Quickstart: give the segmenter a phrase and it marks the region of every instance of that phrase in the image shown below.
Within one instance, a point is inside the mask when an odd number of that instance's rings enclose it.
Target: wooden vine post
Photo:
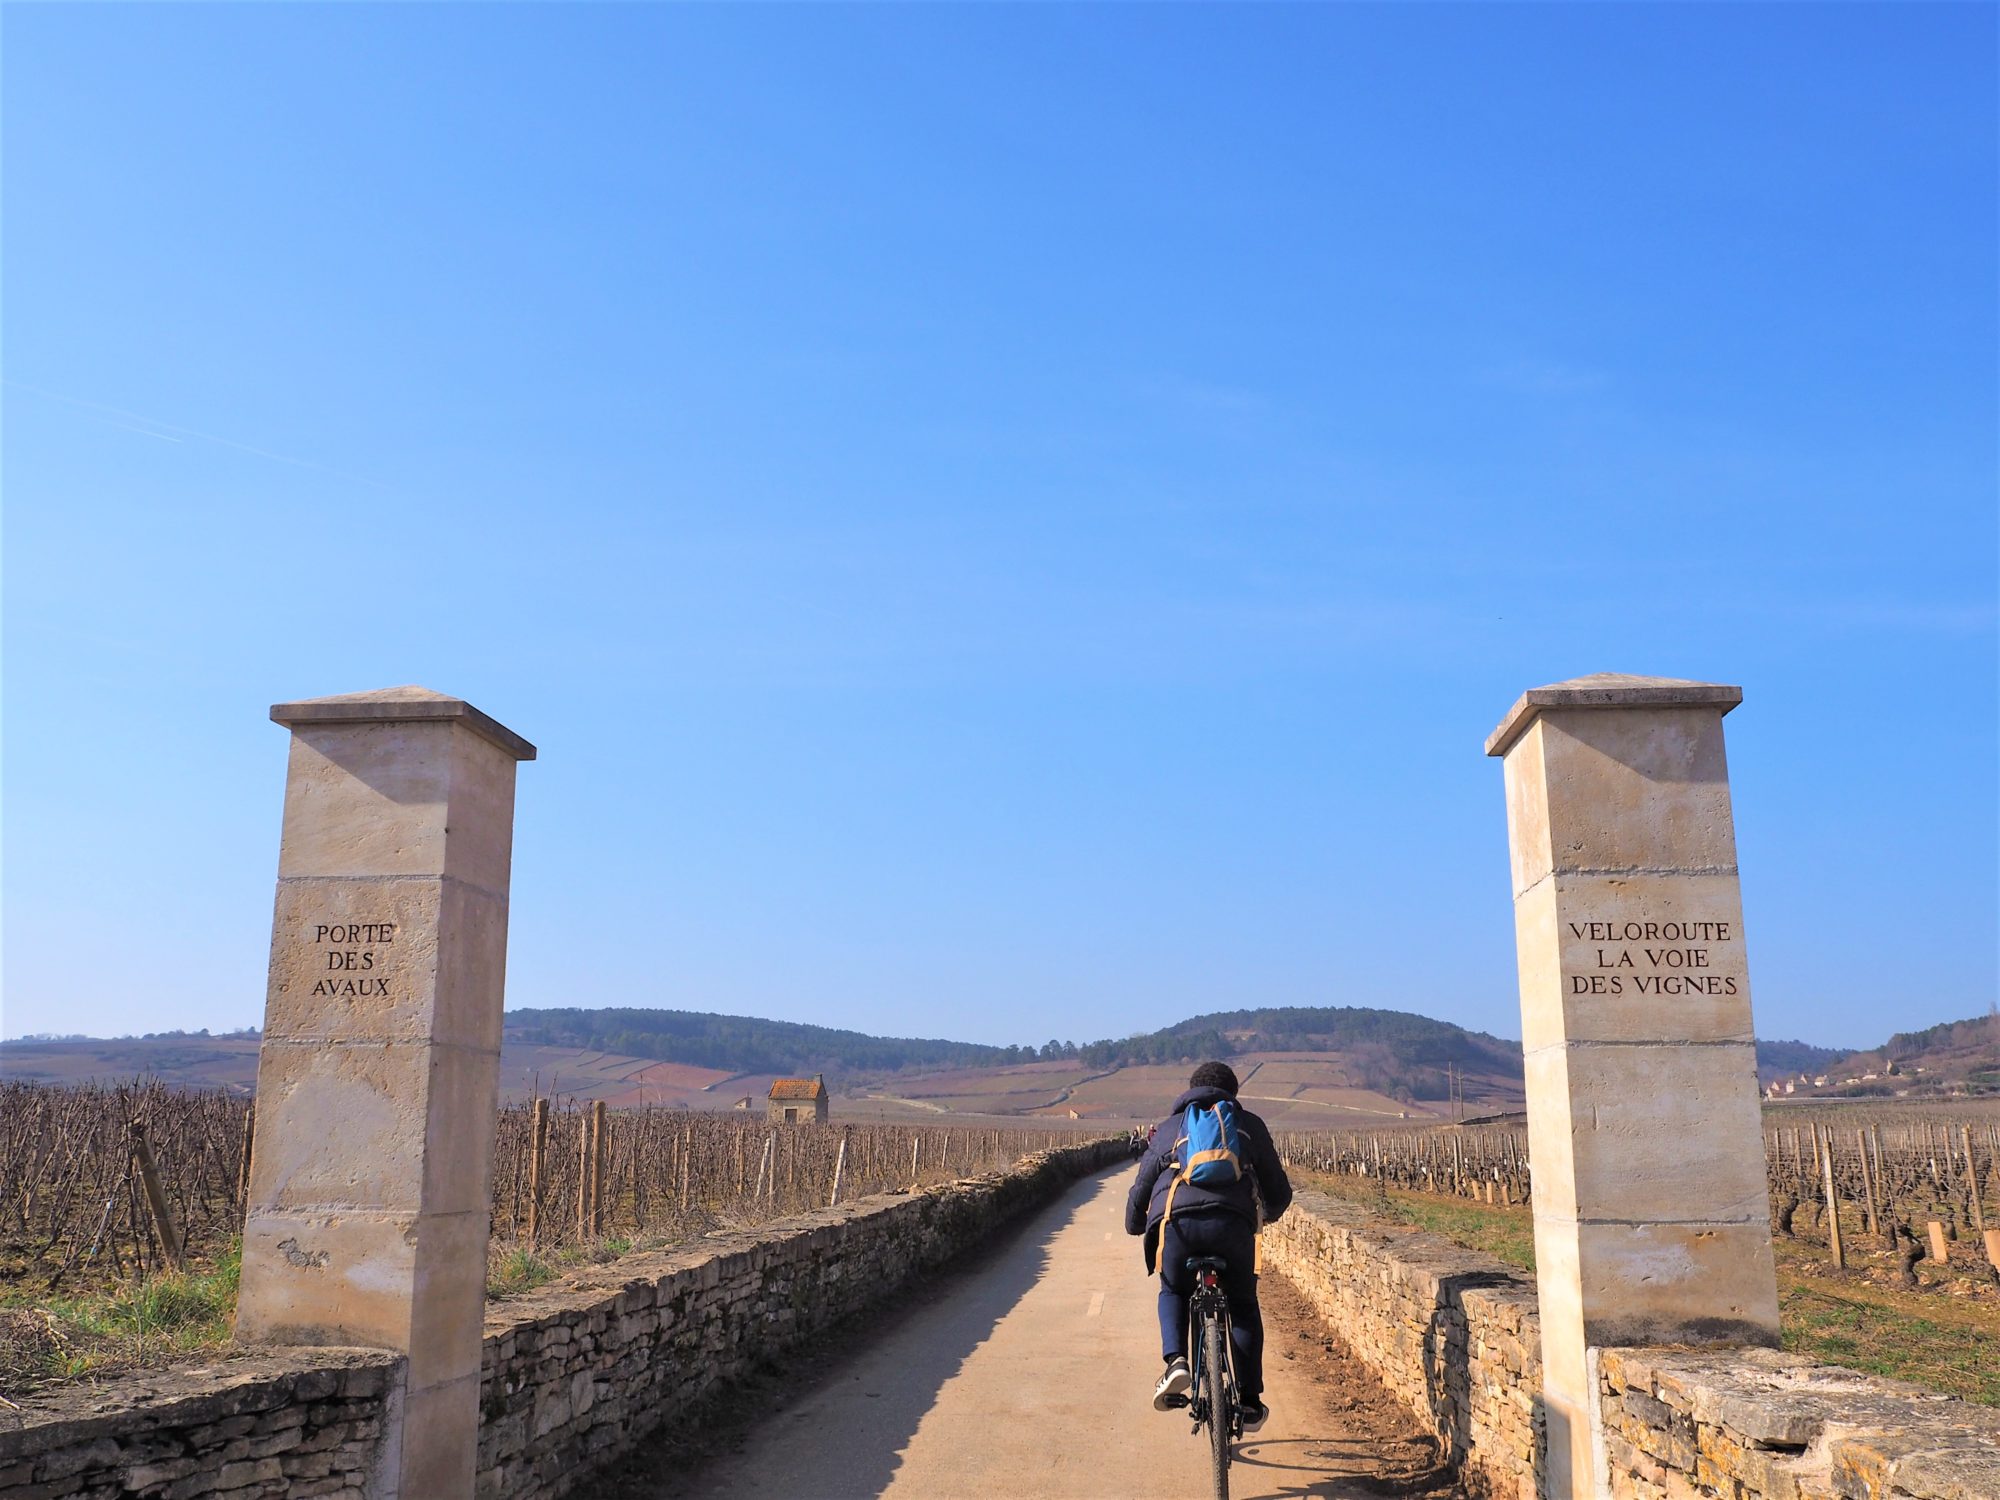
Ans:
[[[577,1212],[575,1237],[579,1243],[587,1237],[592,1205],[591,1198],[593,1153],[588,1119],[580,1111],[577,1116],[579,1126]]]
[[[182,1244],[172,1218],[146,1137],[146,1127],[142,1121],[134,1120],[129,1125],[131,1147],[157,1234],[167,1257],[176,1270],[186,1271],[187,1265]]]
[[[256,1110],[254,1099],[247,1110],[244,1124],[239,1161],[236,1199],[239,1211],[247,1205],[250,1174],[252,1162]]]
[[[848,1152],[848,1135],[843,1131],[836,1160],[829,1206],[837,1206],[840,1198]]]
[[[1866,1144],[1866,1131],[1856,1129],[1857,1152],[1862,1178],[1866,1229],[1871,1235],[1879,1232],[1874,1178],[1871,1173]]]
[[[1981,1184],[1969,1126],[1961,1125],[1961,1140],[1965,1156],[1973,1227],[1983,1238],[1985,1226],[1981,1196]]]
[[[590,1135],[591,1167],[591,1209],[590,1232],[593,1237],[601,1237],[605,1231],[605,1190],[609,1135],[606,1116],[606,1104],[601,1100],[593,1102]]]
[[[1824,1190],[1831,1255],[1836,1269],[1845,1269],[1845,1257],[1838,1212],[1838,1201],[1835,1188],[1831,1130],[1828,1129],[1821,1154]]]
[[[530,1143],[528,1203],[527,1207],[528,1237],[531,1250],[539,1250],[543,1225],[543,1202],[549,1122],[548,1117],[548,1101],[538,1096],[533,1103]]]

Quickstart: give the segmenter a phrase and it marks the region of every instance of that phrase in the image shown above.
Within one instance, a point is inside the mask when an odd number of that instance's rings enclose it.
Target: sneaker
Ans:
[[[1255,1431],[1263,1425],[1269,1414],[1268,1408],[1258,1399],[1245,1399],[1240,1402],[1239,1409],[1242,1427],[1245,1432]]]
[[[1155,1388],[1153,1399],[1154,1409],[1162,1411],[1170,1409],[1174,1398],[1183,1395],[1191,1386],[1191,1372],[1186,1358],[1176,1357],[1168,1362],[1165,1370]]]

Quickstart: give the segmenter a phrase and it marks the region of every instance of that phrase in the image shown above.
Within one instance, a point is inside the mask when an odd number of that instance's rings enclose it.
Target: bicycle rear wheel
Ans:
[[[1228,1353],[1225,1326],[1221,1317],[1211,1316],[1203,1326],[1204,1380],[1208,1406],[1212,1453],[1212,1476],[1215,1500],[1228,1500],[1231,1433],[1235,1415],[1229,1403],[1227,1389]]]

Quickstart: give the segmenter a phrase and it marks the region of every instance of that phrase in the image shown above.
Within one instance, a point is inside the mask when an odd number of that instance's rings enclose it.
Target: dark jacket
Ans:
[[[1291,1203],[1292,1189],[1265,1123],[1238,1103],[1237,1122],[1243,1173],[1235,1183],[1213,1188],[1186,1182],[1172,1188],[1177,1177],[1176,1144],[1182,1133],[1184,1112],[1191,1104],[1206,1107],[1230,1096],[1218,1088],[1189,1089],[1176,1100],[1171,1115],[1156,1128],[1151,1144],[1140,1160],[1136,1179],[1127,1197],[1126,1224],[1127,1234],[1147,1236],[1149,1265],[1157,1226],[1165,1214],[1169,1189],[1173,1190],[1173,1216],[1230,1212],[1255,1225],[1258,1221],[1256,1201],[1261,1200],[1265,1222],[1277,1220]]]

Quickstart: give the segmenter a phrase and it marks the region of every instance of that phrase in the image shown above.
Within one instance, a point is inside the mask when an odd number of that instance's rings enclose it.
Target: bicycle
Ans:
[[[1188,1344],[1192,1379],[1188,1393],[1168,1398],[1169,1407],[1189,1407],[1195,1435],[1206,1425],[1210,1432],[1213,1488],[1216,1500],[1228,1500],[1232,1443],[1244,1434],[1231,1361],[1230,1326],[1227,1301],[1220,1282],[1227,1263],[1220,1257],[1190,1257],[1185,1266],[1196,1276],[1189,1302]]]

